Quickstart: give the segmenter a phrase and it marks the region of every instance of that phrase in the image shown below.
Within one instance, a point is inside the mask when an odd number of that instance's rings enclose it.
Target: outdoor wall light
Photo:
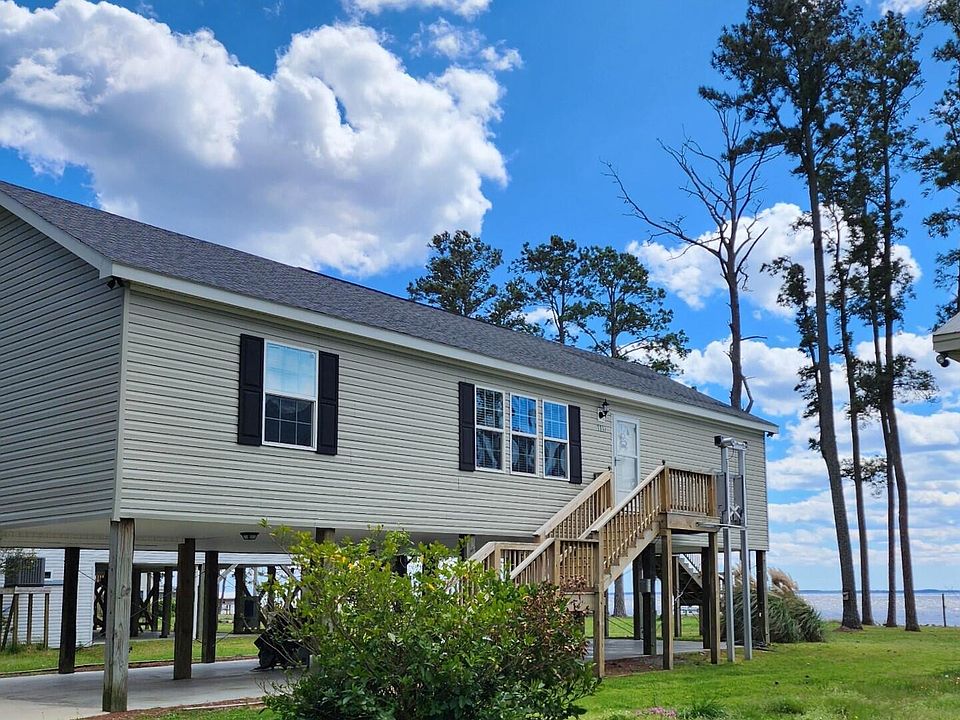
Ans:
[[[240,533],[241,538],[245,541],[252,541],[256,540],[260,533],[256,531],[244,531]]]
[[[604,420],[609,413],[609,403],[605,398],[602,403],[598,409],[598,420]]]

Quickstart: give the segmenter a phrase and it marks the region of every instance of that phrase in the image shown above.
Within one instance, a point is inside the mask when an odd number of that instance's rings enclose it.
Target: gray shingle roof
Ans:
[[[0,181],[0,190],[67,234],[113,262],[255,298],[322,313],[326,315],[443,344],[499,360],[593,382],[739,418],[762,422],[768,422],[731,407],[640,365],[606,357],[464,317],[309,270],[288,265],[121,217],[110,213]]]

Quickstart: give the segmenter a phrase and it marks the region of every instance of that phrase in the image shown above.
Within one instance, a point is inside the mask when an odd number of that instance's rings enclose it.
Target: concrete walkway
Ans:
[[[644,657],[642,640],[638,640],[619,638],[607,638],[605,646],[605,661],[628,659]],[[702,643],[698,641],[692,641],[674,640],[675,655],[704,651]],[[662,654],[662,641],[657,641],[657,655]],[[588,643],[587,659],[592,657],[592,643]]]
[[[282,682],[285,676],[282,671],[256,672],[257,660],[222,661],[211,665],[197,664],[193,665],[193,679],[172,681],[172,666],[137,668],[129,670],[129,710],[199,704],[249,698],[259,698],[272,683]],[[100,715],[103,675],[102,671],[76,673],[72,675],[35,675],[0,679],[0,717],[4,720],[72,720]]]

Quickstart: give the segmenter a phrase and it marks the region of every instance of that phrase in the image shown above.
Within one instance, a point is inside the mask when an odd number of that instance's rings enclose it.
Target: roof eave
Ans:
[[[110,259],[88,246],[50,222],[0,189],[0,207],[4,208],[44,234],[69,251],[98,270],[101,277],[109,277],[113,275],[112,268],[113,264]]]

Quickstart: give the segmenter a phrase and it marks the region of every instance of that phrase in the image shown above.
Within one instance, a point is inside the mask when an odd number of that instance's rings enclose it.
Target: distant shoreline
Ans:
[[[960,589],[921,589],[915,590],[915,594],[960,594]],[[801,589],[799,594],[839,594],[843,590],[811,590]],[[888,595],[888,590],[873,590],[870,595]],[[896,595],[903,595],[903,590],[897,590]]]

